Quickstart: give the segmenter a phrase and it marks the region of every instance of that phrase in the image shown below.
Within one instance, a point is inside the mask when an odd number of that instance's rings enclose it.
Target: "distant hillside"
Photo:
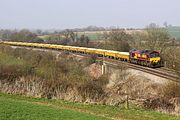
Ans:
[[[180,38],[180,26],[174,26],[166,28],[168,29],[170,35],[175,38]]]

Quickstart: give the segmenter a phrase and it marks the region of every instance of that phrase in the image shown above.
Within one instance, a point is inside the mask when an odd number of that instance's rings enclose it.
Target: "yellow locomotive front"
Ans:
[[[159,53],[158,52],[154,52],[154,53],[149,54],[149,60],[153,67],[154,66],[161,66],[161,58]]]

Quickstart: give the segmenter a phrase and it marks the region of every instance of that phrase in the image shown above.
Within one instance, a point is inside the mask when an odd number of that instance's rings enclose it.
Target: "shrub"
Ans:
[[[163,88],[163,92],[162,92],[164,97],[170,98],[179,97],[180,97],[180,83],[170,82],[166,84]]]
[[[86,99],[96,100],[94,101],[99,100],[103,99],[104,95],[105,97],[105,93],[102,86],[99,84],[98,84],[94,81],[88,81],[86,82],[85,82],[78,87],[78,91],[80,95],[81,95],[85,102]]]
[[[84,60],[78,60],[68,56],[69,55],[60,56],[57,58],[54,54],[45,52],[29,50],[20,48],[16,49],[12,49],[11,47],[0,47],[0,56],[4,55],[0,59],[0,81],[4,86],[7,83],[13,86],[16,84],[16,92],[20,91],[24,94],[28,94],[27,90],[33,93],[39,93],[42,97],[46,97],[50,99],[54,97],[57,97],[59,93],[66,93],[70,89],[76,89],[79,94],[85,100],[89,99],[94,100],[98,100],[102,99],[105,95],[104,88],[108,82],[107,76],[103,76],[98,79],[92,80],[85,72],[83,68],[88,64],[84,65]],[[8,82],[4,81],[8,78]],[[9,86],[8,89],[11,89]],[[10,90],[8,91],[14,91]]]

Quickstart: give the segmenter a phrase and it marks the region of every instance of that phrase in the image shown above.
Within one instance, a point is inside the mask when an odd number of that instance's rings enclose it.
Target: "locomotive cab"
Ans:
[[[149,54],[149,60],[151,64],[151,67],[160,67],[161,65],[161,58],[159,52],[153,51],[153,52]]]

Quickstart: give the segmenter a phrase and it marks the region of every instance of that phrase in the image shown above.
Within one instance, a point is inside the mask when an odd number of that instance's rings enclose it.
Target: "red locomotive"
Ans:
[[[130,51],[129,54],[129,61],[132,63],[141,65],[151,67],[158,67],[162,66],[162,58],[160,57],[160,53],[156,51],[150,50],[138,50],[134,49]]]

